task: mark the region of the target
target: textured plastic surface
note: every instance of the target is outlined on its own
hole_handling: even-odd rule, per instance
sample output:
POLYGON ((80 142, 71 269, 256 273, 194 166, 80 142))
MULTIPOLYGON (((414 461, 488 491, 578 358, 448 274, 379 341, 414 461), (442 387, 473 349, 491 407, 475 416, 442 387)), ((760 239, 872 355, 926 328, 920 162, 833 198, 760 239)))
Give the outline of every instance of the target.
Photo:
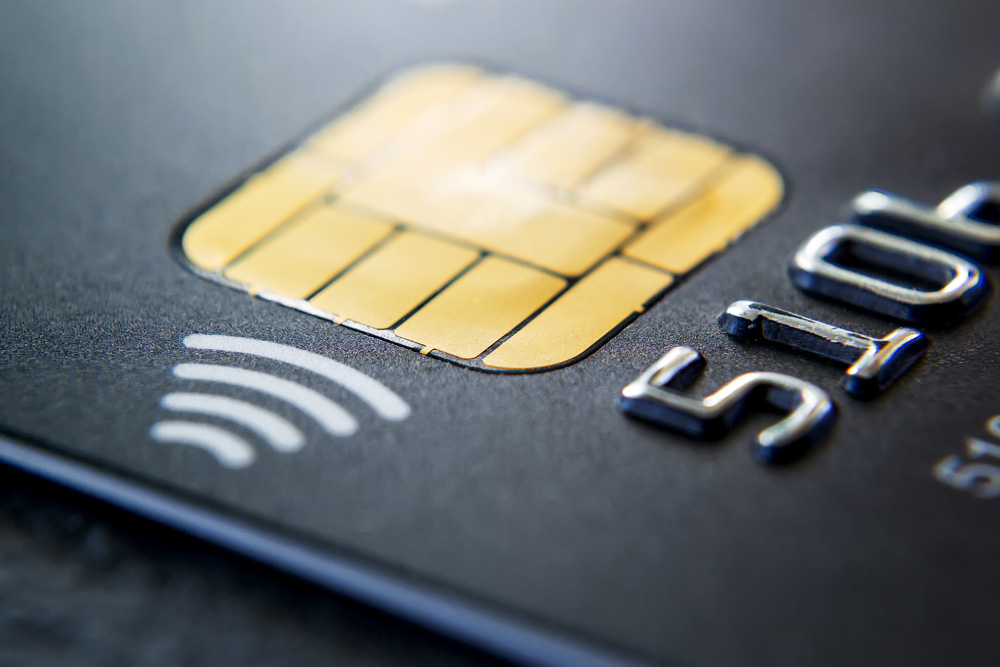
MULTIPOLYGON (((1000 410, 995 398, 1000 334, 997 297, 955 327, 928 330, 934 346, 883 398, 859 403, 835 396, 842 368, 780 349, 731 341, 714 320, 735 299, 752 298, 857 331, 878 332, 893 326, 886 319, 810 298, 788 282, 786 261, 808 235, 836 221, 857 192, 877 187, 933 206, 962 184, 1000 177, 1000 124, 981 110, 981 95, 996 67, 997 6, 972 2, 764 3, 349 3, 296 2, 271 5, 205 3, 9 3, 0 20, 4 104, 0 110, 0 304, 0 421, 6 434, 261 526, 369 564, 373 569, 469 600, 538 628, 657 660, 707 664, 928 664, 994 662, 996 506, 938 482, 931 469, 970 438, 991 438, 983 424, 1000 410), (220 188, 403 64, 454 58, 480 60, 761 152, 779 166, 790 187, 784 208, 720 258, 709 262, 592 355, 565 368, 534 375, 480 374, 202 279, 178 265, 166 243, 174 222, 210 203, 220 188), (165 393, 197 389, 171 373, 181 363, 242 364, 319 387, 313 376, 267 360, 186 348, 182 339, 192 333, 228 334, 286 343, 342 361, 384 382, 412 405, 409 419, 390 423, 338 388, 326 388, 362 422, 356 437, 332 439, 290 408, 267 404, 305 431, 310 443, 293 455, 258 447, 258 461, 240 472, 221 468, 204 452, 161 445, 148 438, 150 425, 172 414, 158 406, 165 393), (793 374, 829 390, 840 414, 830 436, 806 459, 777 471, 757 465, 744 449, 757 419, 716 445, 699 444, 626 419, 613 406, 619 390, 672 346, 694 346, 709 360, 696 392, 753 369, 793 374)), ((311 593, 304 614, 296 586, 250 568, 232 579, 195 550, 150 547, 126 524, 107 539, 124 548, 110 575, 95 574, 75 547, 89 539, 73 526, 101 526, 91 510, 53 510, 53 500, 4 492, 2 539, 10 564, 1 580, 7 636, 30 637, 30 627, 59 628, 24 644, 2 642, 11 662, 48 664, 54 652, 66 663, 138 662, 163 647, 166 662, 209 660, 233 646, 234 655, 320 664, 342 649, 345 662, 408 663, 395 629, 359 631, 350 623, 316 622, 340 607, 311 593), (146 635, 125 622, 160 604, 146 635), (44 603, 20 584, 43 581, 44 603)))

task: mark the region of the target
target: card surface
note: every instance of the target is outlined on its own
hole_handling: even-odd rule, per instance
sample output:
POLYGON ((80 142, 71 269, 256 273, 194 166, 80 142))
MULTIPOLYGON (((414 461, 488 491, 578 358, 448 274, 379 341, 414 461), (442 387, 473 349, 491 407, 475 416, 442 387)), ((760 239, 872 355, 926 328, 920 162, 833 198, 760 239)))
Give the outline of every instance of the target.
POLYGON ((511 659, 557 664, 624 662, 824 664, 942 661, 954 656, 956 637, 974 662, 990 654, 991 564, 1000 552, 991 524, 1000 493, 1000 405, 993 399, 1000 330, 995 284, 1000 253, 1000 125, 989 102, 998 61, 990 33, 1000 14, 971 3, 801 7, 777 1, 753 10, 738 6, 373 3, 351 8, 112 7, 12 16, 1 43, 8 100, 0 122, 4 284, 0 325, 0 459, 511 659), (926 45, 948 44, 946 58, 926 45))

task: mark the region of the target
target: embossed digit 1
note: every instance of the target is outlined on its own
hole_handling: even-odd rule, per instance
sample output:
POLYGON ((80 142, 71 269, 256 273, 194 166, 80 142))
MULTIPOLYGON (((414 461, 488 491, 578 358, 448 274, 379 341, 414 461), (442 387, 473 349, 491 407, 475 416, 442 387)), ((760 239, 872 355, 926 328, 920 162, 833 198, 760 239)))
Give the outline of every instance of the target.
POLYGON ((883 338, 874 338, 755 301, 744 300, 732 303, 718 318, 719 325, 727 333, 736 338, 747 342, 761 339, 850 365, 840 383, 846 392, 856 398, 869 398, 885 390, 900 376, 923 356, 930 343, 921 332, 908 328, 897 328, 883 338))
POLYGON ((733 428, 747 412, 765 406, 777 409, 787 414, 780 421, 758 433, 752 443, 756 455, 763 461, 770 462, 788 459, 800 453, 803 448, 823 436, 832 424, 835 414, 834 405, 826 393, 812 384, 783 374, 764 372, 749 373, 736 377, 712 394, 702 399, 680 393, 699 376, 705 364, 704 358, 695 350, 684 347, 675 347, 623 389, 618 400, 619 407, 629 415, 699 438, 719 438, 733 428))

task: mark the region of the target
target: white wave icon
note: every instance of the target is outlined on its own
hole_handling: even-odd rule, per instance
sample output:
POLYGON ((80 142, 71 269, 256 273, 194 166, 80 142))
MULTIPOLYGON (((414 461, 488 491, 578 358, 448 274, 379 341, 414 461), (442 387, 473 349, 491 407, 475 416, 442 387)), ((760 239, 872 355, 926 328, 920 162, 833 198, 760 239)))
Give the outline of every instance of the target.
MULTIPOLYGON (((313 372, 341 386, 368 404, 375 413, 388 421, 402 421, 410 415, 410 407, 403 399, 376 380, 355 369, 323 356, 278 343, 232 336, 193 334, 184 339, 185 346, 193 349, 229 352, 278 361, 313 372)), ((267 373, 230 366, 200 363, 185 363, 174 366, 173 375, 182 379, 210 382, 253 390, 285 401, 310 417, 329 435, 343 438, 353 434, 360 428, 357 419, 340 405, 315 390, 267 373)), ((218 417, 237 424, 256 434, 277 452, 295 453, 305 445, 305 437, 297 427, 280 415, 245 401, 209 393, 178 392, 168 394, 161 399, 160 406, 174 412, 218 417)), ((214 425, 179 419, 156 422, 150 429, 150 436, 157 442, 183 444, 198 447, 211 453, 221 465, 231 468, 246 468, 256 459, 256 451, 243 437, 214 425)))

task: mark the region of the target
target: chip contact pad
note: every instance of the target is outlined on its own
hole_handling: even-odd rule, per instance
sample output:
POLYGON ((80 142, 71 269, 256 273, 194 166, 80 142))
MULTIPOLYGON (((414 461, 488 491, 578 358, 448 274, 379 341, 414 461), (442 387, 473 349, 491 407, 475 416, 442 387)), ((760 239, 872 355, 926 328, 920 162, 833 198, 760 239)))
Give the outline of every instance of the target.
POLYGON ((600 346, 709 256, 723 249, 780 205, 784 190, 781 177, 767 161, 702 136, 672 129, 594 102, 575 100, 535 82, 470 66, 427 65, 403 72, 184 223, 178 234, 180 257, 199 275, 435 356, 483 370, 518 372, 550 369, 575 361, 600 346))

